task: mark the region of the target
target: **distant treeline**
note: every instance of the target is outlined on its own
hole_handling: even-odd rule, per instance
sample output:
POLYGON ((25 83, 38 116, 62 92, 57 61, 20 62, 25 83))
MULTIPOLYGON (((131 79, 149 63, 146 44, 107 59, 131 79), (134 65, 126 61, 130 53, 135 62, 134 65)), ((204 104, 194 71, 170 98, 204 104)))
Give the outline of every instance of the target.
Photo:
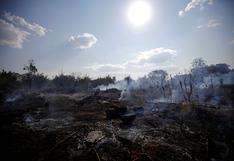
POLYGON ((234 69, 231 69, 228 64, 223 63, 212 65, 207 65, 205 61, 201 58, 196 58, 191 64, 191 69, 187 70, 187 72, 178 74, 173 76, 169 75, 166 71, 157 69, 142 77, 136 80, 134 80, 129 76, 120 81, 116 81, 116 78, 109 76, 92 79, 88 76, 79 76, 59 74, 52 79, 50 79, 42 73, 38 72, 33 60, 30 60, 28 64, 23 67, 24 72, 26 73, 22 74, 4 70, 0 71, 0 101, 5 101, 6 97, 18 91, 21 92, 31 92, 64 93, 72 93, 86 91, 84 92, 91 91, 98 89, 104 89, 116 88, 122 90, 123 97, 128 98, 134 98, 137 93, 141 98, 145 97, 147 99, 157 99, 174 102, 208 102, 216 104, 230 104, 234 105, 234 69))
MULTIPOLYGON (((124 84, 124 87, 123 98, 134 101, 139 100, 144 100, 150 101, 155 100, 159 101, 180 103, 181 102, 191 102, 211 104, 218 105, 229 105, 234 106, 234 70, 230 68, 229 64, 222 63, 211 65, 207 65, 205 61, 201 57, 193 60, 191 64, 191 68, 183 73, 179 73, 173 76, 168 74, 165 70, 155 70, 151 72, 147 75, 136 80, 124 81, 129 83, 119 83, 119 86, 124 84)), ((111 88, 114 86, 110 86, 111 88)))
POLYGON ((97 79, 92 79, 88 76, 82 76, 66 75, 62 74, 56 75, 53 79, 49 79, 47 76, 42 73, 39 73, 36 66, 35 65, 33 60, 30 60, 28 65, 25 65, 23 69, 25 72, 24 74, 14 73, 16 72, 6 71, 4 70, 0 71, 0 96, 1 100, 4 100, 4 97, 13 92, 17 90, 32 91, 49 92, 72 93, 79 91, 88 91, 93 89, 101 85, 107 85, 115 83, 116 79, 115 77, 108 76, 96 78, 97 79))

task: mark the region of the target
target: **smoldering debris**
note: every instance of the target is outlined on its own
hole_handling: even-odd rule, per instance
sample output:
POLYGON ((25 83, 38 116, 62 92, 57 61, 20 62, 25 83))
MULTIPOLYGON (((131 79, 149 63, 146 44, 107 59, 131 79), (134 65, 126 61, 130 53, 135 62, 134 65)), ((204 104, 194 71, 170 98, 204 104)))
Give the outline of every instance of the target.
MULTIPOLYGON (((122 161, 131 160, 160 160, 164 161, 168 160, 181 161, 185 160, 189 161, 220 160, 234 160, 233 149, 234 113, 233 109, 227 108, 215 108, 211 106, 199 105, 185 102, 180 104, 154 100, 155 101, 145 101, 139 104, 131 100, 118 100, 122 91, 116 90, 108 90, 95 93, 87 93, 71 95, 67 94, 32 94, 24 97, 36 98, 35 102, 30 99, 24 99, 23 103, 16 101, 16 105, 27 105, 27 108, 17 108, 0 113, 1 131, 1 150, 4 156, 11 160, 16 159, 49 161, 54 160, 59 161, 66 160, 70 161, 79 160, 101 160, 105 161, 114 160, 122 161), (40 97, 41 103, 39 102, 37 97, 40 97)), ((10 104, 6 104, 7 109, 10 104)))

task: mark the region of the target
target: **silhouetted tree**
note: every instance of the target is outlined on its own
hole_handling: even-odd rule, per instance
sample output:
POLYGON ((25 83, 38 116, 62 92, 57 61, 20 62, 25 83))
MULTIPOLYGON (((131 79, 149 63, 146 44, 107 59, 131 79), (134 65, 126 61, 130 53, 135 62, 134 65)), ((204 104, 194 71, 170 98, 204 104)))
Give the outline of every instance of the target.
POLYGON ((32 75, 36 73, 38 71, 36 67, 33 59, 32 59, 28 61, 28 65, 25 65, 23 69, 23 70, 27 71, 28 74, 32 75))
POLYGON ((107 86, 107 85, 115 83, 116 79, 115 77, 112 77, 108 75, 109 76, 104 77, 100 77, 91 81, 92 87, 94 88, 101 85, 107 86))
POLYGON ((133 80, 130 76, 126 76, 124 79, 127 83, 127 85, 130 85, 133 80))
POLYGON ((212 74, 218 75, 219 74, 224 74, 230 72, 231 70, 227 64, 224 63, 222 64, 211 65, 207 67, 209 73, 212 74))
POLYGON ((26 72, 22 79, 23 84, 27 84, 27 85, 29 88, 30 90, 32 87, 32 83, 33 77, 37 72, 38 71, 36 67, 33 59, 32 59, 28 61, 28 65, 24 65, 23 70, 26 71, 26 72))

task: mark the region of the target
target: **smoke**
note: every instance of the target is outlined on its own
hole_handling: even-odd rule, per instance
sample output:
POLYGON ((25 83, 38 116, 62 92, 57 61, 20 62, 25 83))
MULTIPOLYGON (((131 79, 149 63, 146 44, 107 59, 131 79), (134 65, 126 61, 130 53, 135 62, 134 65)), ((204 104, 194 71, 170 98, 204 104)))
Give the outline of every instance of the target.
POLYGON ((22 95, 20 94, 15 94, 17 95, 12 95, 8 97, 6 97, 5 102, 6 103, 11 103, 16 101, 22 98, 22 95))
POLYGON ((115 83, 110 84, 106 86, 107 85, 101 85, 96 88, 97 89, 101 89, 99 90, 103 91, 110 89, 114 89, 113 88, 120 90, 123 90, 127 88, 129 87, 127 86, 129 86, 125 80, 122 80, 118 81, 115 83))
POLYGON ((189 102, 199 103, 203 104, 203 103, 215 105, 233 105, 231 94, 234 89, 234 71, 232 70, 222 73, 218 72, 214 73, 208 71, 209 67, 197 68, 192 70, 189 73, 176 75, 172 77, 161 71, 160 70, 149 74, 136 80, 127 81, 126 79, 119 81, 118 80, 115 84, 111 84, 107 86, 99 86, 98 88, 101 90, 105 90, 115 88, 122 91, 119 100, 131 102, 133 104, 140 104, 144 105, 148 102, 174 103, 189 102))

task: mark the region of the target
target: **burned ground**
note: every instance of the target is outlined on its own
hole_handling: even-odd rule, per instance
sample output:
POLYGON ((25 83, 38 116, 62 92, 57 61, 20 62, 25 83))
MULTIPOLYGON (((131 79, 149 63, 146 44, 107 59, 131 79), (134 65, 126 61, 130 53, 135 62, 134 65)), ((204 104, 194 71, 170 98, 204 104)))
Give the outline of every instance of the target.
POLYGON ((30 93, 15 101, 5 104, 0 113, 1 145, 0 145, 2 157, 8 160, 48 161, 54 160, 59 161, 65 160, 72 161, 86 161, 90 160, 107 161, 113 160, 116 161, 138 161, 142 160, 149 161, 167 161, 171 160, 176 161, 204 161, 211 160, 229 161, 234 160, 234 111, 230 108, 222 108, 208 107, 204 105, 163 103, 139 103, 140 99, 135 102, 119 101, 120 91, 114 89, 92 93, 82 93, 70 95, 66 94, 44 94, 30 93))

